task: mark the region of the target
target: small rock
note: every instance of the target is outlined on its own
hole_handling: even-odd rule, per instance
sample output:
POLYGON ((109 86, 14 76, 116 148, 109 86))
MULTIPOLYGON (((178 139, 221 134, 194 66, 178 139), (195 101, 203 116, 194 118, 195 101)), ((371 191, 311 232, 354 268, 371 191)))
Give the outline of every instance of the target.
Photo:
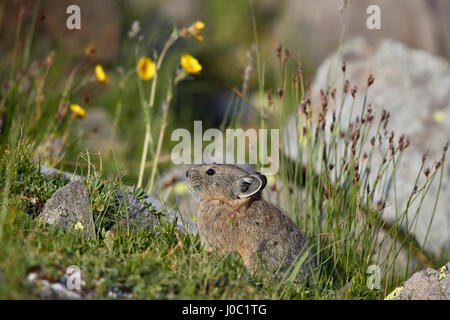
POLYGON ((197 228, 196 224, 186 217, 184 217, 178 212, 166 207, 158 200, 156 196, 145 194, 142 200, 139 200, 133 196, 133 190, 131 187, 129 193, 125 194, 121 191, 117 193, 117 198, 119 205, 125 208, 121 223, 122 224, 128 224, 133 227, 142 228, 147 228, 152 227, 155 223, 159 221, 156 212, 160 210, 167 211, 167 214, 161 215, 164 220, 171 223, 174 219, 177 219, 177 227, 178 229, 188 233, 197 234, 197 228))
POLYGON ((436 270, 429 268, 416 273, 400 287, 396 288, 393 292, 386 297, 386 300, 450 300, 450 261, 447 264, 438 270, 436 270))
POLYGON ((81 293, 76 292, 72 290, 68 289, 64 282, 61 281, 52 283, 44 279, 40 278, 38 274, 33 272, 28 275, 26 281, 29 285, 38 287, 40 292, 40 297, 44 299, 81 299, 82 297, 81 293))
POLYGON ((91 207, 88 193, 83 183, 79 181, 71 181, 65 186, 56 191, 46 203, 42 212, 39 216, 40 220, 46 223, 54 225, 61 228, 67 232, 78 232, 81 234, 91 237, 95 234, 95 230, 91 207))

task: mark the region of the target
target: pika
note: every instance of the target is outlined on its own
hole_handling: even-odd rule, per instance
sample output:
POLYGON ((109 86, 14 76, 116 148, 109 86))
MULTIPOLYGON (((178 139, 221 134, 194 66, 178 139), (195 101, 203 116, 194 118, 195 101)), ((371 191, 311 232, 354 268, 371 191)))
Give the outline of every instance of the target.
POLYGON ((286 213, 264 200, 261 193, 267 183, 267 178, 258 172, 248 172, 234 165, 222 164, 204 164, 190 168, 186 173, 186 180, 191 193, 200 200, 198 215, 198 228, 201 242, 207 250, 214 250, 220 253, 237 252, 242 258, 248 269, 255 270, 259 267, 272 272, 279 270, 282 274, 303 258, 303 263, 297 275, 297 279, 306 279, 311 285, 310 271, 316 266, 305 237, 286 213))

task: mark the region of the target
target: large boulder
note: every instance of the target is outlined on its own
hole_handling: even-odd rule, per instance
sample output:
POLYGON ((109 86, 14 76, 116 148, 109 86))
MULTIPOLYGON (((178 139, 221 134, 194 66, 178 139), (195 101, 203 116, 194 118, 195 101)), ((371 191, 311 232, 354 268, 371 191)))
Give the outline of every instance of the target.
MULTIPOLYGON (((428 151, 427 165, 434 171, 433 161, 441 159, 444 145, 450 140, 450 65, 442 58, 434 56, 424 51, 412 49, 401 43, 386 39, 377 43, 372 43, 362 38, 356 38, 343 46, 342 51, 334 54, 324 61, 318 70, 312 88, 314 101, 319 105, 319 89, 335 88, 342 88, 341 61, 345 61, 347 66, 346 77, 352 85, 359 87, 353 112, 353 117, 361 114, 366 84, 369 75, 373 74, 375 81, 369 89, 367 100, 371 105, 377 117, 381 114, 382 109, 386 109, 390 114, 388 130, 394 130, 396 139, 404 133, 411 143, 403 156, 401 165, 396 176, 398 214, 404 209, 414 186, 415 180, 422 162, 422 156, 428 151)), ((435 214, 433 215, 435 203, 439 188, 439 175, 435 178, 421 206, 420 215, 415 216, 420 201, 415 201, 408 211, 407 219, 403 219, 401 225, 406 228, 407 222, 414 225, 409 231, 413 233, 416 239, 428 252, 446 259, 450 258, 450 183, 450 169, 447 164, 443 169, 443 179, 435 214)), ((388 200, 392 204, 384 209, 383 218, 394 223, 396 216, 394 196, 392 188, 388 200)), ((346 131, 352 100, 349 94, 342 107, 342 130, 346 131)), ((290 157, 295 158, 297 145, 291 136, 290 141, 290 157)), ((381 157, 377 152, 373 162, 375 169, 381 162, 381 157)), ((419 187, 425 183, 425 176, 421 175, 418 183, 419 187)), ((337 101, 341 100, 341 92, 337 89, 337 101)), ((371 180, 373 181, 376 172, 372 169, 371 180)), ((375 135, 373 131, 369 136, 375 135)))

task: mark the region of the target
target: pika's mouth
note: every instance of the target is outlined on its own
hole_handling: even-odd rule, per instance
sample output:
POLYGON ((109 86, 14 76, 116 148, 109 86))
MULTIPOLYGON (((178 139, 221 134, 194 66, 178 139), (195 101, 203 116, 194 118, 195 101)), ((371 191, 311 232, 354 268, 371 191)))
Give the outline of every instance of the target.
POLYGON ((200 187, 201 185, 201 179, 200 179, 197 177, 190 177, 186 179, 186 181, 189 187, 194 188, 200 187))

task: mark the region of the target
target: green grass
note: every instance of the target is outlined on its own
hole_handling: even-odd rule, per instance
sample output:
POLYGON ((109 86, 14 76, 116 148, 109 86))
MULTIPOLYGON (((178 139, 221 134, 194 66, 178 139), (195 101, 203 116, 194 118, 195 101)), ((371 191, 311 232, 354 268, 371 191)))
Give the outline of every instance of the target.
MULTIPOLYGON (((34 219, 36 208, 30 201, 37 198, 42 204, 60 187, 68 183, 62 176, 50 178, 39 173, 38 167, 27 156, 25 149, 2 157, 0 183, 4 188, 6 167, 14 160, 13 181, 10 186, 7 215, 3 225, 3 234, 0 243, 0 272, 3 279, 0 283, 0 299, 39 298, 40 290, 35 286, 30 286, 25 280, 30 272, 37 273, 41 279, 57 283, 63 276, 66 268, 71 265, 78 265, 86 278, 86 291, 91 293, 96 298, 107 298, 107 290, 114 287, 131 294, 135 299, 248 299, 277 298, 282 293, 284 298, 325 297, 332 298, 336 295, 320 289, 314 290, 291 288, 289 292, 277 290, 278 282, 263 274, 253 276, 247 271, 238 257, 231 255, 223 256, 209 255, 202 250, 198 236, 177 232, 175 223, 165 223, 163 219, 160 224, 149 230, 129 230, 120 227, 113 238, 107 236, 105 229, 111 227, 108 219, 103 219, 105 214, 110 208, 95 209, 96 199, 108 199, 113 188, 120 187, 120 183, 101 184, 95 179, 90 179, 87 186, 91 196, 97 233, 94 239, 83 239, 74 233, 65 233, 52 226, 45 225, 34 219), (105 280, 98 284, 99 279, 105 280)), ((117 208, 115 212, 110 212, 111 217, 119 217, 123 214, 117 208)))

